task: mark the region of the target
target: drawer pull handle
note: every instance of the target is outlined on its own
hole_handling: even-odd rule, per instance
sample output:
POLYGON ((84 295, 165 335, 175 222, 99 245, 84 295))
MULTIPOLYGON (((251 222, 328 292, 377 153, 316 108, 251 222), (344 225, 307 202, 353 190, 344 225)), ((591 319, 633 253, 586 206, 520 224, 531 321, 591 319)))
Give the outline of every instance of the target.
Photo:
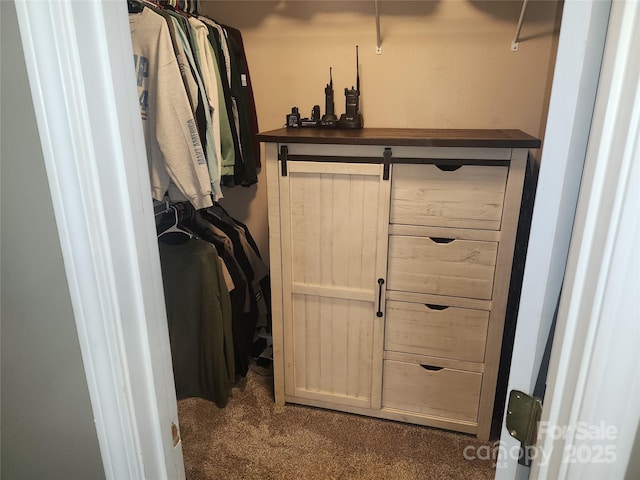
POLYGON ((425 304, 426 307, 432 310, 436 310, 440 311, 449 308, 449 306, 440 305, 432 304, 425 304))
POLYGON ((420 366, 426 370, 431 371, 439 371, 443 369, 444 367, 433 366, 431 365, 420 364, 420 366))
POLYGON ((462 165, 440 164, 435 164, 435 165, 439 170, 448 172, 457 170, 462 167, 462 165))
POLYGON ((381 305, 382 287, 385 282, 384 279, 380 278, 378 280, 379 289, 378 302, 378 310, 375 315, 379 318, 383 316, 383 312, 381 310, 381 305))
POLYGON ((448 244, 454 241, 455 240, 454 238, 434 237, 428 237, 434 242, 440 244, 448 244))

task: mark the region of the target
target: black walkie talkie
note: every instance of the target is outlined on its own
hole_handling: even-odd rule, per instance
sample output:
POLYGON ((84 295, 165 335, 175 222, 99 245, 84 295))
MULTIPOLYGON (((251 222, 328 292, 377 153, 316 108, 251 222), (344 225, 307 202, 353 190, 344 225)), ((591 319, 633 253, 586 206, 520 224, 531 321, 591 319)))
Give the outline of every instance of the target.
POLYGON ((338 119, 334 112, 334 94, 332 76, 332 69, 330 66, 330 83, 326 85, 325 90, 325 113, 322 117, 321 124, 323 126, 335 126, 338 119))
POLYGON ((345 94, 346 100, 345 113, 341 115, 338 125, 342 128, 353 128, 355 129, 363 127, 363 121, 362 116, 359 111, 360 80, 359 73, 358 46, 356 44, 356 88, 349 89, 345 88, 345 94))

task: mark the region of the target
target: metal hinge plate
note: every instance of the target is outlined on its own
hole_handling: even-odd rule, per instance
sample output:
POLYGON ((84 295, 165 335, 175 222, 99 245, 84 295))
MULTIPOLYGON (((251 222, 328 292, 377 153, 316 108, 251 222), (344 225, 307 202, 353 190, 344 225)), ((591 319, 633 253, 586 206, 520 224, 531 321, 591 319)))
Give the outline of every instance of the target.
POLYGON ((506 426, 511 436, 522 442, 523 445, 529 447, 535 445, 536 441, 538 421, 540 421, 542 409, 542 404, 541 400, 517 390, 511 390, 507 407, 506 422, 506 426))

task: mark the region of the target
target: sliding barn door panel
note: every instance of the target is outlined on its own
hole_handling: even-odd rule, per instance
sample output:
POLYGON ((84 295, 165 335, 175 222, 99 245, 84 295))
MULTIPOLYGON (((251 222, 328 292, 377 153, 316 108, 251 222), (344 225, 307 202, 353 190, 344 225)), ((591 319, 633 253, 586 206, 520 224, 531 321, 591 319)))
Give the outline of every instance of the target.
POLYGON ((381 176, 381 165, 340 163, 290 162, 287 176, 280 177, 281 190, 288 200, 281 203, 281 217, 283 221, 283 280, 291 295, 290 305, 285 304, 284 321, 290 344, 285 350, 285 364, 295 372, 286 385, 286 394, 308 399, 369 408, 371 403, 374 339, 378 293, 377 276, 386 269, 386 257, 379 255, 380 242, 386 242, 386 235, 379 235, 380 228, 388 228, 381 221, 381 176))

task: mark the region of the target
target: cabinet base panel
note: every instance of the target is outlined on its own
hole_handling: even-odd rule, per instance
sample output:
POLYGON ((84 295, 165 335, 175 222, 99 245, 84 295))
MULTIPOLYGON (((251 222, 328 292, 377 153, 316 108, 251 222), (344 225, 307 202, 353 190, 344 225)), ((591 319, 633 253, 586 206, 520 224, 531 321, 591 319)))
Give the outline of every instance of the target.
POLYGON ((477 423, 462 421, 451 419, 422 415, 410 412, 387 408, 383 408, 379 410, 340 405, 326 402, 289 396, 285 396, 286 403, 291 404, 303 405, 365 416, 436 428, 454 431, 461 433, 476 435, 482 440, 483 439, 478 433, 477 423))

